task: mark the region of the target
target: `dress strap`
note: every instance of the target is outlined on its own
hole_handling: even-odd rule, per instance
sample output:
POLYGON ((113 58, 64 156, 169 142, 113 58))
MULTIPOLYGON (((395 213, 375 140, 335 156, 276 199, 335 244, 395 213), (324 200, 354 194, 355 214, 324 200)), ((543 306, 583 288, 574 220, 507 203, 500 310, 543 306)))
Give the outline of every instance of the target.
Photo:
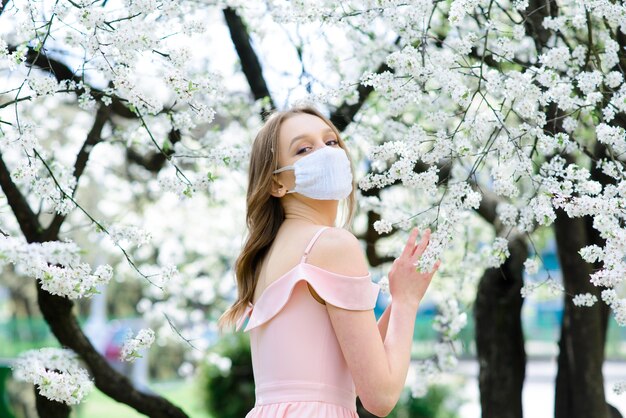
POLYGON ((324 226, 318 230, 309 242, 307 246, 301 259, 301 263, 304 263, 306 260, 306 258, 315 242, 322 232, 327 229, 331 227, 329 226, 324 226))
POLYGON ((245 319, 252 313, 254 306, 251 302, 248 302, 248 303, 242 314, 238 320, 237 319, 235 330, 238 331, 242 326, 245 319))

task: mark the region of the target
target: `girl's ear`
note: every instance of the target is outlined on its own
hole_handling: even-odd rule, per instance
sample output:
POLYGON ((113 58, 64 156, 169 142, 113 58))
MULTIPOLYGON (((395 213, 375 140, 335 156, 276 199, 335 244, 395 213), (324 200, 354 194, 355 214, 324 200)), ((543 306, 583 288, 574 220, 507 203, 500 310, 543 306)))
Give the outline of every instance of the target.
POLYGON ((276 179, 277 175, 273 173, 272 178, 272 187, 270 193, 272 196, 280 198, 284 195, 286 190, 283 184, 276 179))

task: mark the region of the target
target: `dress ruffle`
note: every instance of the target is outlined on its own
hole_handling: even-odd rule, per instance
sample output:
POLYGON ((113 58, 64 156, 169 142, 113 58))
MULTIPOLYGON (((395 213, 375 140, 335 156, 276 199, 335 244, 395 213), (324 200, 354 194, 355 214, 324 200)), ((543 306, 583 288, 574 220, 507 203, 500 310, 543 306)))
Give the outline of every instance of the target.
POLYGON ((244 330, 246 332, 267 322, 279 313, 287 303, 293 291, 294 286, 300 281, 307 281, 322 299, 333 305, 350 310, 367 310, 374 309, 381 285, 371 281, 371 273, 364 276, 349 276, 335 273, 309 263, 301 262, 267 287, 255 305, 249 303, 244 312, 237 322, 236 331, 240 329, 246 317, 251 316, 244 330))
POLYGON ((244 418, 292 418, 296 417, 301 418, 359 418, 357 412, 336 404, 317 401, 294 401, 290 402, 285 402, 256 405, 244 418))

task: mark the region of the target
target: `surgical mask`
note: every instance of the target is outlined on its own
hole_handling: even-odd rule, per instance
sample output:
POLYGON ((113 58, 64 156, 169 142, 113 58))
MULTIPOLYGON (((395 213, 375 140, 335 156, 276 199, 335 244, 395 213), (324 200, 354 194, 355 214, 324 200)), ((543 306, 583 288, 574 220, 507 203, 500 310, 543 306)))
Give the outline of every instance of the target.
POLYGON ((325 146, 320 149, 312 152, 296 161, 294 164, 277 169, 272 173, 278 173, 287 170, 294 170, 295 178, 295 188, 286 193, 298 193, 311 198, 321 200, 338 200, 346 198, 352 192, 352 175, 350 167, 350 163, 345 151, 341 147, 325 146))

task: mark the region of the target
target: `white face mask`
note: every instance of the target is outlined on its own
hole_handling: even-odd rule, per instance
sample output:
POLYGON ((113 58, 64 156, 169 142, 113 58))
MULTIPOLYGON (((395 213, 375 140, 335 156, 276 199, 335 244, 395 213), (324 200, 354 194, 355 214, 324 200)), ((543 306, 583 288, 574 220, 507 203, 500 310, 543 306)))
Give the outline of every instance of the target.
POLYGON ((277 173, 287 170, 294 170, 295 178, 295 189, 286 192, 291 193, 297 192, 303 195, 314 199, 325 200, 338 200, 346 198, 352 192, 352 175, 350 167, 350 163, 344 150, 340 147, 324 146, 324 147, 305 156, 296 161, 293 165, 283 167, 276 170, 272 173, 277 173))

